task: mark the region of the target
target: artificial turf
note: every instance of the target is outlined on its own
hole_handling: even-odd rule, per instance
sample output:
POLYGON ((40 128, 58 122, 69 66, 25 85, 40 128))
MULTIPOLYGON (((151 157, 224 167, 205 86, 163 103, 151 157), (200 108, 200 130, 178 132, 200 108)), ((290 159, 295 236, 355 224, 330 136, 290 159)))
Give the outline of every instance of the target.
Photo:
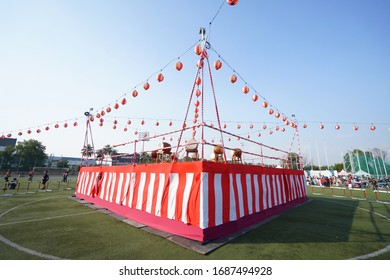
MULTIPOLYGON (((247 233, 206 255, 202 255, 173 243, 168 240, 136 228, 74 201, 70 198, 74 193, 74 183, 69 185, 72 189, 66 189, 65 185, 52 184, 52 192, 35 191, 30 193, 26 192, 26 182, 22 182, 18 195, 15 191, 6 191, 14 196, 0 196, 0 236, 18 245, 19 250, 0 241, 0 259, 13 260, 46 259, 38 255, 33 255, 20 251, 20 248, 27 248, 34 251, 64 259, 83 260, 200 260, 328 260, 348 259, 374 252, 390 245, 390 205, 376 202, 372 190, 367 190, 367 200, 352 199, 348 196, 339 198, 332 197, 329 189, 315 194, 308 187, 308 195, 310 202, 284 213, 277 218, 247 233)), ((390 252, 374 257, 372 259, 390 259, 390 252)), ((380 198, 390 202, 390 194, 383 194, 380 198)), ((362 192, 356 192, 356 198, 363 199, 362 192)), ((342 190, 337 190, 338 195, 343 195, 342 190)))

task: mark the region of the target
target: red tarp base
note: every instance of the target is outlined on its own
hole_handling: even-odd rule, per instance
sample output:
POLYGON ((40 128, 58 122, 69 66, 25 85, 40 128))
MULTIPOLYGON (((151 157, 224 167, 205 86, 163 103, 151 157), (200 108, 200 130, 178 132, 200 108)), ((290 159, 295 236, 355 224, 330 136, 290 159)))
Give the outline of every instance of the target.
POLYGON ((157 229, 199 241, 206 241, 222 237, 245 228, 306 201, 305 175, 303 171, 283 169, 266 168, 257 166, 199 161, 200 162, 185 162, 105 167, 83 167, 80 171, 76 188, 76 196, 98 205, 130 219, 157 229))

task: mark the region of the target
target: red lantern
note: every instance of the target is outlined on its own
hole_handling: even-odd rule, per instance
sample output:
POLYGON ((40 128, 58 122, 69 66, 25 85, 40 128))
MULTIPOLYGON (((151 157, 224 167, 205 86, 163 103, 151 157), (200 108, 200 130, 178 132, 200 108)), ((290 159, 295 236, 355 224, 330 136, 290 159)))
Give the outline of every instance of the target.
POLYGON ((19 136, 23 136, 21 135, 24 133, 20 132, 18 134, 19 136))
POLYGON ((178 71, 182 70, 183 66, 183 64, 179 61, 177 61, 175 66, 177 71, 178 71))
POLYGON ((4 139, 5 137, 6 136, 2 135, 1 134, 0 139, 4 139))
POLYGON ((129 125, 131 125, 131 120, 128 120, 127 123, 129 125))
POLYGON ((197 108, 200 104, 199 100, 196 100, 194 104, 197 108))
POLYGON ((255 103, 258 99, 258 97, 255 93, 252 97, 252 99, 255 103))
POLYGON ((110 113, 111 112, 111 108, 109 107, 107 107, 106 110, 107 113, 110 113))
POLYGON ((39 129, 38 128, 36 132, 39 133, 42 131, 39 129))
POLYGON ((198 68, 202 68, 204 66, 204 62, 201 58, 201 60, 198 60, 196 63, 196 67, 198 68))
POLYGON ((115 109, 118 109, 119 108, 119 104, 117 102, 114 106, 115 109))
POLYGON ((103 109, 101 112, 101 116, 104 116, 105 115, 105 111, 103 109))
POLYGON ((114 124, 113 129, 116 129, 118 127, 115 125, 114 124))
POLYGON ((287 126, 291 123, 287 120, 285 122, 286 127, 287 126))
POLYGON ((200 90, 198 88, 196 91, 196 95, 198 98, 201 94, 200 90))
POLYGON ((268 106, 268 102, 267 101, 263 101, 262 106, 265 108, 269 107, 268 106))
POLYGON ((159 122, 158 121, 154 124, 157 126, 159 126, 159 122))
POLYGON ((92 116, 91 115, 89 119, 92 123, 94 121, 94 117, 92 116))
POLYGON ((10 133, 6 135, 8 136, 6 137, 11 138, 12 136, 12 134, 10 133))
POLYGON ((164 79, 164 77, 162 73, 159 73, 157 76, 157 80, 158 82, 162 82, 164 79))
POLYGON ((227 127, 226 123, 225 125, 224 123, 223 128, 226 129, 227 127))
POLYGON ((339 130, 341 128, 340 125, 336 124, 335 127, 336 130, 339 130))
POLYGON ((197 114, 196 112, 194 115, 194 118, 198 118, 199 116, 198 112, 197 114))
POLYGON ((53 127, 58 128, 59 128, 59 124, 57 124, 53 127))
POLYGON ((227 3, 232 6, 236 5, 238 2, 238 0, 227 0, 227 3))
POLYGON ((128 130, 125 126, 124 131, 126 132, 128 130))
POLYGON ((277 131, 279 131, 279 126, 276 126, 275 129, 277 131))
POLYGON ((29 130, 28 129, 27 134, 31 134, 31 130, 29 130))
POLYGON ((103 126, 103 122, 101 122, 100 121, 99 126, 103 126))
POLYGON ((274 111, 271 107, 268 112, 269 112, 270 116, 271 115, 275 112, 274 111))
POLYGON ((287 120, 286 116, 283 116, 282 119, 283 123, 284 122, 287 120))
POLYGON ((195 84, 196 83, 198 85, 200 85, 202 81, 200 77, 197 77, 196 80, 195 84))
POLYGON ((102 117, 100 120, 100 123, 103 123, 104 121, 104 119, 102 117))
POLYGON ((64 128, 67 128, 68 126, 68 124, 66 123, 64 123, 64 128))
POLYGON ((143 86, 144 90, 148 90, 150 88, 150 84, 147 82, 145 82, 143 86))
POLYGON ((281 129, 282 132, 285 132, 285 128, 283 126, 281 129))
POLYGON ((73 125, 76 126, 79 124, 76 122, 75 121, 73 125))
POLYGON ((112 123, 117 124, 118 123, 117 120, 113 120, 115 121, 112 123))
POLYGON ((359 128, 357 125, 354 125, 353 128, 356 132, 359 128))
POLYGON ((45 128, 46 132, 47 131, 50 129, 47 125, 45 128))
POLYGON ((374 131, 376 129, 375 125, 371 125, 370 128, 371 131, 374 131))
POLYGON ((240 129, 241 127, 242 126, 238 124, 237 127, 237 129, 240 129))
POLYGON ((307 128, 307 124, 305 124, 307 123, 303 124, 303 128, 307 128))
POLYGON ((217 60, 214 62, 214 66, 216 70, 219 70, 222 66, 222 62, 219 60, 217 60))
POLYGON ((173 122, 172 124, 172 121, 170 121, 169 126, 172 126, 173 122))
POLYGON ((141 125, 144 125, 145 123, 145 121, 143 119, 141 122, 141 125))
POLYGON ((258 133, 257 136, 260 137, 261 137, 261 133, 258 133))
POLYGON ((269 134, 272 135, 273 133, 272 129, 271 131, 270 129, 269 134))
POLYGON ((280 117, 280 113, 278 112, 276 112, 275 115, 276 118, 279 118, 280 117))
POLYGON ((96 118, 100 118, 101 116, 98 112, 96 115, 96 118))
POLYGON ((235 83, 237 80, 237 76, 233 74, 230 76, 230 79, 231 83, 235 83))
POLYGON ((253 127, 253 124, 250 124, 249 127, 251 129, 253 129, 254 125, 253 127))
POLYGON ((202 52, 202 48, 199 44, 197 45, 196 45, 194 50, 197 55, 200 55, 202 52))
POLYGON ((132 94, 133 97, 137 97, 138 95, 138 91, 137 90, 133 90, 132 93, 132 94))
POLYGON ((250 139, 250 135, 248 135, 247 138, 250 139))
POLYGON ((268 127, 264 124, 262 128, 263 128, 264 130, 268 127))
POLYGON ((243 93, 247 94, 249 91, 249 87, 246 85, 245 85, 242 90, 243 92, 243 93))
POLYGON ((121 102, 122 106, 123 105, 127 104, 127 102, 126 98, 123 98, 121 102))
POLYGON ((324 129, 324 125, 322 124, 321 123, 319 127, 321 128, 319 129, 324 129))
POLYGON ((134 131, 136 132, 133 134, 138 135, 138 131, 134 131))

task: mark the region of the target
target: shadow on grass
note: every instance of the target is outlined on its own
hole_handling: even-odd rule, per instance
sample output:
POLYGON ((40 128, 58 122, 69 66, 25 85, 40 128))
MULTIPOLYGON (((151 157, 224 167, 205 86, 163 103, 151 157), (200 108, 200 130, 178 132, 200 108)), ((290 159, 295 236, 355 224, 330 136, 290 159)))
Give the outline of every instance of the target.
MULTIPOLYGON (((240 237, 233 241, 235 243, 304 243, 348 242, 355 214, 356 208, 359 202, 355 201, 348 201, 348 206, 336 203, 330 203, 329 199, 316 198, 311 202, 296 208, 282 215, 276 219, 240 237)), ((375 223, 374 218, 371 222, 375 223)), ((377 228, 378 232, 381 229, 377 228)))

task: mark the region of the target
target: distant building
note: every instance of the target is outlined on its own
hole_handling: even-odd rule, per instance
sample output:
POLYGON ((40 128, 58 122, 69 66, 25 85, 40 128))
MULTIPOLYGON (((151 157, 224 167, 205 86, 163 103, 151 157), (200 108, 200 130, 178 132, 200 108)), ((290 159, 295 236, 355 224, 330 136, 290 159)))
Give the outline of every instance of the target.
MULTIPOLYGON (((129 165, 134 163, 134 154, 119 154, 112 157, 112 164, 113 166, 124 165, 129 165)), ((135 163, 137 163, 137 165, 140 161, 140 154, 136 153, 135 156, 135 163)))
POLYGON ((62 156, 64 157, 58 156, 49 156, 46 161, 45 164, 46 166, 50 164, 52 168, 53 167, 57 167, 57 163, 63 160, 67 161, 69 167, 75 166, 79 166, 81 162, 81 158, 79 157, 68 157, 62 156))
POLYGON ((4 151, 6 147, 11 146, 15 147, 14 146, 16 145, 17 139, 15 138, 5 138, 1 139, 0 137, 0 151, 4 151))

